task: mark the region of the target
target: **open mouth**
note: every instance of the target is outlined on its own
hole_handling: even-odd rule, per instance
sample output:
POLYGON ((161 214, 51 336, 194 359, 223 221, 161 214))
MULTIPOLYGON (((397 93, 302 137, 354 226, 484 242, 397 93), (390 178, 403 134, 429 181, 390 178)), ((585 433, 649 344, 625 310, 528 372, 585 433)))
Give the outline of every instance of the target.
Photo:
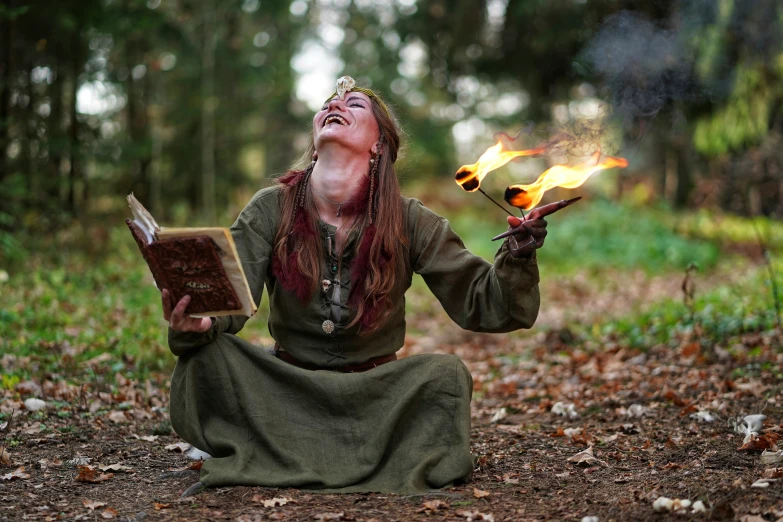
POLYGON ((207 290, 211 288, 211 285, 207 283, 191 281, 187 281, 189 282, 186 282, 186 286, 190 289, 195 290, 207 290))
POLYGON ((348 125, 348 122, 342 117, 336 114, 330 114, 325 118, 323 126, 326 126, 330 124, 335 123, 341 125, 348 125))

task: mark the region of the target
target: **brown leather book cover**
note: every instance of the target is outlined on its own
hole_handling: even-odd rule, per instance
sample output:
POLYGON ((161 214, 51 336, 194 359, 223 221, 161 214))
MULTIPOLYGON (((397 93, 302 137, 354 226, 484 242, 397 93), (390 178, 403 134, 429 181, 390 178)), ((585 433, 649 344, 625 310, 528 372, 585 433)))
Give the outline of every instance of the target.
POLYGON ((155 240, 149 244, 140 228, 130 219, 125 220, 143 256, 149 267, 159 289, 167 288, 172 295, 174 305, 185 295, 191 295, 191 301, 187 309, 187 314, 203 314, 209 312, 241 312, 242 304, 223 266, 218 247, 211 237, 205 235, 155 240))

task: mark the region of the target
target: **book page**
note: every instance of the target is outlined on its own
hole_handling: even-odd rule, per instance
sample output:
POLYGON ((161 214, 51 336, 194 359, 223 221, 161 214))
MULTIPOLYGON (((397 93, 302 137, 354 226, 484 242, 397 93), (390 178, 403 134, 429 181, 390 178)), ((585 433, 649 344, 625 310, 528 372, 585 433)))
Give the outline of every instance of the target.
POLYGON ((209 236, 218 247, 220 258, 227 276, 241 302, 242 308, 236 311, 208 312, 190 315, 193 317, 203 317, 229 315, 236 315, 240 312, 248 317, 254 315, 257 310, 232 237, 228 229, 219 227, 187 228, 172 228, 164 227, 159 230, 157 236, 159 240, 200 236, 209 236))
POLYGON ((160 227, 155 220, 142 204, 138 201, 132 193, 126 197, 134 217, 134 222, 145 235, 148 244, 152 242, 159 231, 160 227))

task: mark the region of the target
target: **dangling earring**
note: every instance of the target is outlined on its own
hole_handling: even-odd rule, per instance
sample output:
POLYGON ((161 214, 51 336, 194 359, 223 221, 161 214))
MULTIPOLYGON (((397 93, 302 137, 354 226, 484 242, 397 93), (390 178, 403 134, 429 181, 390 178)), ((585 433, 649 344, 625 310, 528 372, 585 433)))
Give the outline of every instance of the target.
POLYGON ((373 224, 374 218, 374 214, 373 210, 374 199, 375 179, 377 175, 379 163, 380 163, 380 155, 371 157, 370 162, 371 169, 370 172, 370 181, 369 198, 368 209, 369 225, 373 224))

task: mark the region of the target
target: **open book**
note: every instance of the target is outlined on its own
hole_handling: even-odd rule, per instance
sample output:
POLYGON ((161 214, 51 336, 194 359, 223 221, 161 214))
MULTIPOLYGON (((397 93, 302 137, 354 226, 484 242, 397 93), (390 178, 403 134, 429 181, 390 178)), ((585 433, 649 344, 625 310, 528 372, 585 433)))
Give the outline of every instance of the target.
POLYGON ((232 236, 227 228, 212 227, 202 228, 162 228, 131 193, 127 198, 134 217, 133 221, 125 219, 135 239, 159 289, 167 288, 172 295, 174 306, 184 295, 191 295, 191 300, 187 309, 188 314, 194 317, 233 315, 251 316, 257 311, 232 236))

